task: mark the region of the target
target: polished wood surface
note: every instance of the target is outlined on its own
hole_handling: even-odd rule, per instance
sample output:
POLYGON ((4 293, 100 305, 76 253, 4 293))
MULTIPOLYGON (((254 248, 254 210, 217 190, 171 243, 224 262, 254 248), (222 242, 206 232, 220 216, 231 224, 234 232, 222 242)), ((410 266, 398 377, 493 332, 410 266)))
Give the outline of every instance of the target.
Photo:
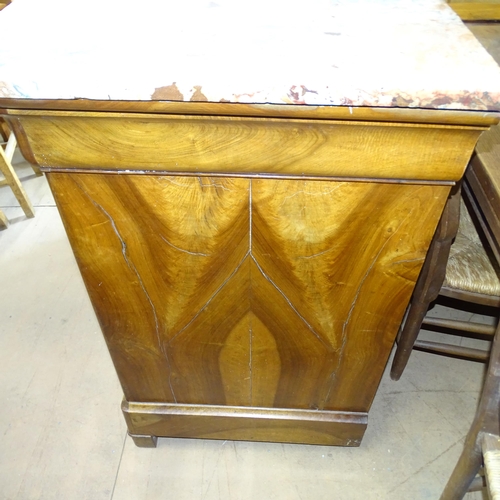
POLYGON ((488 112, 472 112, 460 110, 444 110, 389 107, 369 107, 290 105, 228 103, 212 102, 180 102, 163 100, 149 101, 126 101, 78 99, 52 99, 48 100, 4 98, 0 97, 0 114, 18 115, 23 111, 29 113, 43 111, 102 112, 147 113, 213 116, 262 117, 267 118, 327 119, 336 120, 363 121, 453 125, 461 126, 490 126, 498 123, 498 113, 494 111, 488 112))
POLYGON ((484 127, 417 124, 407 124, 296 119, 186 116, 174 115, 53 112, 18 112, 25 133, 30 139, 28 152, 45 171, 54 171, 62 169, 191 172, 218 173, 301 175, 444 181, 456 181, 462 176, 470 156, 471 151, 484 127))
POLYGON ((421 328, 431 327, 446 335, 470 337, 491 342, 496 327, 458 319, 439 318, 427 316, 430 305, 440 296, 453 299, 449 306, 458 310, 467 310, 473 303, 490 309, 487 314, 498 320, 496 311, 500 305, 499 281, 497 267, 491 259, 491 251, 496 245, 489 246, 486 242, 495 240, 481 207, 490 208, 489 200, 483 196, 483 192, 470 184, 469 179, 476 180, 478 156, 470 164, 461 189, 464 202, 460 208, 458 192, 448 202, 429 251, 409 306, 407 315, 398 337, 398 344, 391 370, 391 378, 399 380, 408 362, 413 349, 483 362, 488 360, 490 347, 488 342, 485 349, 477 349, 461 346, 446 342, 431 342, 418 339, 421 328), (449 260, 450 249, 454 250, 449 260))
MULTIPOLYGON (((130 433, 139 446, 154 446, 156 436, 170 436, 266 440, 358 446, 366 426, 366 418, 424 259, 452 186, 461 177, 479 134, 490 125, 492 114, 469 115, 407 111, 353 110, 365 120, 347 119, 350 109, 322 111, 296 110, 301 117, 283 116, 203 115, 201 106, 194 114, 161 113, 171 103, 160 103, 152 113, 149 102, 142 112, 91 111, 7 110, 4 115, 17 135, 24 155, 45 170, 125 394, 124 412, 130 433)), ((246 106, 250 114, 267 108, 246 106)), ((280 106, 266 109, 272 115, 280 106)))
MULTIPOLYGON (((498 463, 492 471, 486 457, 492 440, 498 449, 500 424, 499 415, 500 393, 500 325, 496 326, 489 356, 489 363, 480 399, 474 420, 467 434, 462 453, 446 486, 441 497, 442 500, 452 500, 465 497, 467 491, 472 491, 471 486, 483 465, 482 475, 488 478, 488 486, 490 486, 490 477, 498 479, 498 463)), ((463 188, 482 233, 487 241, 498 264, 500 263, 500 129, 497 125, 481 136, 465 177, 463 188)), ((498 495, 498 491, 488 491, 494 499, 498 495)), ((498 307, 498 302, 490 304, 498 307)))
POLYGON ((331 445, 359 446, 367 424, 367 414, 360 412, 343 412, 288 409, 201 405, 130 403, 124 400, 122 407, 130 434, 138 446, 153 447, 157 444, 150 437, 167 434, 172 437, 185 437, 209 439, 221 439, 331 445))
POLYGON ((159 176, 51 173, 47 175, 90 295, 129 401, 337 410, 366 412, 369 408, 440 213, 450 187, 318 181, 222 179, 159 176))

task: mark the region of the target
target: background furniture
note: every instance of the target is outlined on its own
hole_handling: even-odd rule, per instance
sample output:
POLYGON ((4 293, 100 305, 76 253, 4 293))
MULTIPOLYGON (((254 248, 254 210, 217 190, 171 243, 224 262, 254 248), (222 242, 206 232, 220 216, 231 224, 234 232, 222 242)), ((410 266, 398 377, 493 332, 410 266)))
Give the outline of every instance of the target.
MULTIPOLYGON (((0 138, 3 139, 3 143, 0 143, 0 172, 5 178, 4 183, 0 182, 0 185, 5 184, 11 188, 15 196, 27 217, 30 218, 34 217, 35 215, 32 205, 12 165, 12 158, 14 154, 17 143, 15 135, 10 132, 9 128, 5 126, 5 121, 0 118, 0 138)), ((0 229, 5 229, 8 225, 8 221, 4 214, 0 209, 0 229)), ((34 165, 32 167, 37 175, 42 174, 38 166, 34 165)))
MULTIPOLYGON (((494 327, 425 316, 429 305, 439 295, 457 300, 451 305, 464 308, 467 303, 496 307, 500 305, 499 294, 500 290, 496 262, 491 263, 490 252, 498 259, 498 240, 491 236, 491 229, 497 226, 495 211, 490 209, 488 224, 478 208, 471 190, 484 190, 474 180, 472 189, 467 179, 463 191, 463 195, 473 214, 474 223, 478 226, 476 230, 464 205, 460 208, 457 199, 446 213, 447 217, 442 223, 427 258, 427 262, 421 275, 398 338, 398 346, 391 370, 391 378, 399 380, 413 348, 433 352, 483 361, 488 359, 489 349, 481 350, 460 347, 455 345, 416 340, 421 326, 436 327, 457 335, 479 335, 490 340, 495 332, 494 327), (450 258, 450 245, 455 236, 457 241, 451 248, 450 258)), ((500 2, 451 2, 450 5, 482 42, 497 61, 500 54, 498 43, 499 32, 495 25, 487 22, 497 20, 500 9, 500 2)), ((500 160, 497 150, 500 143, 500 129, 497 125, 481 137, 473 163, 486 162, 480 169, 484 174, 494 171, 500 160)), ((480 202, 485 203, 486 197, 480 202)))
MULTIPOLYGON (((497 308, 500 306, 500 280, 496 269, 483 245, 465 204, 457 191, 454 197, 450 199, 426 259, 423 270, 419 278, 398 337, 398 343, 391 370, 391 378, 399 380, 411 354, 413 348, 435 353, 461 357, 481 361, 487 361, 489 354, 489 347, 482 350, 439 342, 417 340, 420 329, 427 327, 438 328, 454 335, 477 336, 491 340, 496 330, 494 326, 428 316, 427 312, 430 304, 439 296, 448 297, 456 301, 453 305, 460 309, 464 302, 497 308)), ((472 204, 469 184, 465 183, 464 194, 472 204)))
POLYGON ((491 355, 485 381, 476 414, 472 425, 465 440, 464 449, 454 470, 441 496, 441 500, 454 500, 463 498, 477 474, 480 468, 484 463, 484 472, 491 498, 497 498, 500 493, 499 486, 500 446, 500 424, 499 415, 500 393, 500 325, 496 330, 491 350, 491 355))
MULTIPOLYGON (((500 327, 497 327, 491 351, 488 369, 476 416, 465 441, 464 450, 442 495, 443 500, 462 498, 468 489, 481 465, 484 464, 485 472, 494 499, 498 494, 498 461, 500 453, 499 442, 500 425, 499 418, 500 379, 499 374, 500 352, 499 337, 500 327)), ((498 162, 500 145, 500 130, 495 127, 481 138, 467 173, 464 188, 471 202, 471 206, 498 261, 499 238, 500 190, 498 162)))

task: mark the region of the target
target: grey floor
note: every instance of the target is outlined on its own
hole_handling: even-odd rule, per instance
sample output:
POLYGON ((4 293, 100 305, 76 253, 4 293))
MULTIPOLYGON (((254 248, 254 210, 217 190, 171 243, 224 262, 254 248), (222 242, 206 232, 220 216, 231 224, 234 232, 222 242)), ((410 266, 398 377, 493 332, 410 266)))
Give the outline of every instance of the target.
MULTIPOLYGON (((44 177, 35 177, 29 166, 17 157, 16 169, 35 207, 37 217, 26 220, 8 187, 0 187, 0 206, 11 221, 10 228, 0 232, 0 459, 0 499, 112 499, 117 500, 176 499, 281 499, 285 500, 358 499, 437 499, 461 451, 463 440, 474 414, 483 375, 483 365, 414 351, 401 381, 394 382, 385 374, 369 416, 369 425, 360 448, 350 448, 202 440, 160 439, 157 449, 138 449, 126 434, 125 424, 120 411, 121 390, 47 184, 44 177)), ((479 492, 467 498, 483 498, 479 492)), ((478 319, 467 313, 466 318, 478 319)))

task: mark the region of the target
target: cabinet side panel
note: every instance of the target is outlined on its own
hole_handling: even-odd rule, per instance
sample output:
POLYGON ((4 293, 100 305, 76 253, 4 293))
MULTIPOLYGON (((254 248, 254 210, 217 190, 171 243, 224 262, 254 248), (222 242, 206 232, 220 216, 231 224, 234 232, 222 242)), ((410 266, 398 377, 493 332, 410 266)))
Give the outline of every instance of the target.
POLYGON ((448 193, 449 186, 405 185, 362 182, 271 180, 130 175, 51 173, 49 179, 78 262, 128 401, 366 412, 371 403, 448 193))
MULTIPOLYGON (((120 379, 128 400, 177 402, 176 386, 185 385, 185 380, 179 380, 179 370, 174 371, 169 342, 189 327, 200 313, 209 307, 214 298, 248 253, 248 181, 235 179, 222 182, 209 179, 72 174, 52 173, 48 178, 77 261, 120 379)), ((213 389, 213 379, 198 371, 191 374, 193 388, 199 380, 208 391, 213 389)), ((181 365, 183 375, 192 358, 189 354, 181 365)), ((180 400, 196 396, 188 392, 180 400)))
MULTIPOLYGON (((286 181, 279 182, 252 180, 252 255, 261 273, 286 300, 286 311, 277 308, 273 316, 286 315, 298 317, 306 327, 306 335, 319 341, 324 351, 322 362, 328 373, 322 372, 316 383, 309 402, 311 408, 348 411, 367 411, 375 394, 397 332, 449 192, 449 187, 336 182, 286 181)), ((283 405, 288 392, 292 392, 295 382, 283 376, 277 389, 276 401, 283 405)), ((319 361, 315 352, 303 352, 303 358, 319 361)), ((304 333, 288 331, 289 338, 304 333)), ((262 309, 272 307, 263 303, 262 309)), ((295 370, 301 370, 298 361, 295 370)))

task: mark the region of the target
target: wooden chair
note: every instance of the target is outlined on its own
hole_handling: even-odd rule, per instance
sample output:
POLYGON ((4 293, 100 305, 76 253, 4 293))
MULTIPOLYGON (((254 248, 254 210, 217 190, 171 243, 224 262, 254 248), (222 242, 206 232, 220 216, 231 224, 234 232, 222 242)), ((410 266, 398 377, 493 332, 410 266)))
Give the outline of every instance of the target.
MULTIPOLYGON (((489 358, 489 365, 475 418, 466 438, 463 451, 441 497, 442 500, 454 500, 462 498, 467 491, 472 491, 482 488, 483 479, 476 476, 482 465, 491 498, 500 498, 500 346, 500 325, 496 327, 489 358)), ((482 136, 467 170, 462 189, 464 199, 480 233, 484 238, 496 264, 500 263, 500 167, 500 126, 496 126, 482 136)), ((458 201, 458 190, 450 197, 416 287, 415 292, 426 299, 440 292, 449 296, 463 298, 460 292, 456 291, 464 284, 447 281, 443 283, 444 274, 451 268, 441 265, 448 260, 451 240, 456 229, 458 201), (439 273, 432 273, 438 267, 439 273)), ((393 363, 393 378, 399 378, 411 351, 411 340, 405 344, 404 326, 400 340, 401 350, 409 349, 393 363)), ((407 316, 411 321, 418 320, 417 314, 411 312, 411 305, 407 316)), ((488 296, 491 305, 497 306, 498 297, 488 296)), ((460 252, 450 253, 450 259, 464 257, 460 252)), ((411 302, 416 304, 415 294, 411 302)), ((480 295, 485 290, 479 289, 480 295)))
MULTIPOLYGON (((4 120, 0 119, 0 172, 5 178, 0 185, 9 185, 27 217, 30 218, 34 217, 34 210, 22 185, 13 168, 11 163, 17 143, 15 136, 8 128, 4 120)), ((0 209, 0 229, 5 229, 8 225, 8 221, 4 213, 0 209)), ((33 167, 36 174, 42 175, 38 167, 33 167)))
MULTIPOLYGON (((417 340, 420 329, 427 327, 440 329, 452 335, 476 336, 491 340, 495 332, 494 326, 449 319, 435 318, 426 315, 430 304, 439 296, 447 297, 458 300, 459 304, 464 302, 497 308, 500 308, 500 283, 499 274, 486 250, 457 187, 450 197, 430 248, 409 306, 405 320, 398 336, 398 344, 391 370, 391 379, 399 380, 414 348, 431 352, 480 361, 487 361, 489 354, 489 348, 483 350, 464 347, 450 344, 417 340)), ((470 187, 466 181, 463 191, 463 198, 471 205, 470 187)))
MULTIPOLYGON (((463 451, 441 497, 442 500, 448 500, 462 498, 467 490, 472 491, 471 485, 480 466, 484 464, 484 474, 487 479, 490 496, 495 499, 500 498, 499 434, 500 430, 499 414, 500 374, 500 325, 492 345, 488 370, 475 418, 467 436, 463 451)), ((497 262, 500 262, 500 127, 496 126, 481 136, 467 173, 464 189, 482 231, 497 262)), ((464 20, 500 20, 500 3, 484 2, 478 4, 464 3, 459 6, 451 4, 464 20)), ((500 56, 496 42, 497 31, 493 28, 488 39, 493 42, 489 50, 500 64, 500 56)))
POLYGON ((490 360, 481 396, 474 420, 466 438, 463 451, 451 476, 441 496, 441 500, 455 500, 463 498, 467 491, 473 491, 479 489, 475 486, 470 487, 476 482, 482 485, 484 479, 476 477, 482 465, 491 499, 500 499, 500 440, 499 436, 500 428, 499 408, 500 400, 500 325, 496 330, 492 346, 490 360))

